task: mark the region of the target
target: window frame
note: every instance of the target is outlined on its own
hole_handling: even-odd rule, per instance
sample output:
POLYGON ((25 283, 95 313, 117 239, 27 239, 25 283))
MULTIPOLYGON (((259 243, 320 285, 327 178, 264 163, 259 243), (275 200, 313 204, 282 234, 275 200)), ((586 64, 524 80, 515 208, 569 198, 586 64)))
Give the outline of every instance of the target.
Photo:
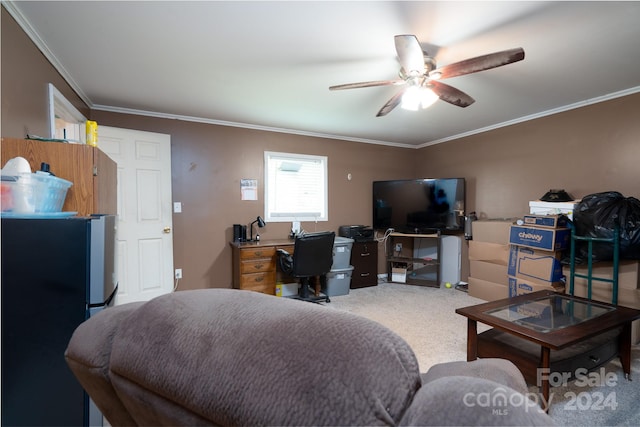
POLYGON ((64 96, 52 83, 48 83, 49 107, 49 121, 50 133, 49 137, 53 139, 63 139, 78 143, 86 143, 86 138, 85 125, 87 118, 67 100, 64 96))
POLYGON ((311 221, 315 222, 322 221, 328 221, 328 156, 323 156, 282 152, 264 151, 264 214, 266 222, 294 222, 311 221), (270 208, 270 187, 276 184, 270 181, 274 178, 270 176, 270 163, 277 160, 295 163, 300 162, 319 161, 321 165, 320 190, 321 194, 318 197, 323 199, 315 201, 322 205, 320 214, 317 216, 304 215, 304 212, 296 213, 290 216, 280 215, 274 215, 270 208))

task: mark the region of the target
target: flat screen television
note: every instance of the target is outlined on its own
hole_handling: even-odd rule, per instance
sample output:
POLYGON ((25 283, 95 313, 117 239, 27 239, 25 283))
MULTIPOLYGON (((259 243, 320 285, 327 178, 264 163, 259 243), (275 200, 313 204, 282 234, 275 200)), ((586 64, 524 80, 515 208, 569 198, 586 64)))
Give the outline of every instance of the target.
POLYGON ((425 179, 378 181, 373 181, 373 228, 379 230, 386 230, 392 227, 396 232, 417 233, 425 233, 439 230, 464 231, 465 190, 465 178, 447 178, 445 179, 425 179))

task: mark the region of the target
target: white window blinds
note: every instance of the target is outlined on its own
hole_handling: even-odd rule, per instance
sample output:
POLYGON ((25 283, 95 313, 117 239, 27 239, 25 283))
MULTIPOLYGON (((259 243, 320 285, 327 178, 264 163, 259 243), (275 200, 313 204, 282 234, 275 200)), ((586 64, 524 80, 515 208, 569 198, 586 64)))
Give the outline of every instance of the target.
POLYGON ((328 220, 327 209, 327 157, 286 153, 265 152, 265 221, 270 222, 313 221, 324 221, 328 220))

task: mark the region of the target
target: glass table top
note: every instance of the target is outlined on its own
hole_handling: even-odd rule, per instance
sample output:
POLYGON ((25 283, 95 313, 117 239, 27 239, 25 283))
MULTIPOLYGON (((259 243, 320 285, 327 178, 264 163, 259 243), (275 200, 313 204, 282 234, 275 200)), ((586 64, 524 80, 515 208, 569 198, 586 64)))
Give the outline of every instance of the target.
POLYGON ((487 311, 486 314, 541 332, 550 332, 578 324, 587 320, 593 319, 606 313, 615 310, 615 307, 608 306, 594 302, 576 300, 568 296, 558 295, 551 295, 520 303, 516 303, 487 311))

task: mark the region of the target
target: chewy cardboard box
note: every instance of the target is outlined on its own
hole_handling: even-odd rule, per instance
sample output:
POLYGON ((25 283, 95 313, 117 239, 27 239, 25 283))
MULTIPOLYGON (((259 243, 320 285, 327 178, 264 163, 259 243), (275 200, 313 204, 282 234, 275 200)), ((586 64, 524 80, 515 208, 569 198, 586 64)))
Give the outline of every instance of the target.
POLYGON ((470 260, 470 276, 479 279, 480 279, 508 286, 508 277, 507 266, 490 262, 484 261, 470 260))
POLYGON ((502 244, 482 242, 471 240, 469 243, 469 260, 484 261, 507 266, 509 261, 509 244, 502 244))
POLYGON ((559 292, 564 292, 564 285, 560 282, 545 282, 518 278, 509 276, 509 297, 513 297, 543 290, 549 290, 559 292))
MULTIPOLYGON (((618 272, 618 289, 640 289, 640 260, 620 260, 618 272)), ((593 263, 592 269, 592 277, 596 277, 608 279, 613 279, 613 262, 604 262, 593 263)), ((575 272, 578 274, 588 275, 588 269, 587 265, 576 265, 575 272)), ((579 283, 586 286, 587 282, 586 278, 575 277, 575 284, 579 283)), ((597 283, 595 280, 593 283, 597 283)))
POLYGON ((507 245, 509 242, 509 234, 510 226, 516 222, 517 218, 503 218, 501 219, 486 219, 474 221, 472 223, 472 240, 478 242, 483 242, 507 245))
POLYGON ((526 279, 535 279, 550 282, 556 282, 561 280, 563 276, 561 260, 562 256, 562 251, 546 251, 515 245, 511 245, 508 269, 508 275, 511 276, 526 279))
POLYGON ((523 216, 523 221, 524 225, 531 226, 553 228, 563 228, 567 227, 568 223, 566 215, 537 215, 532 214, 523 216))
POLYGON ((517 245, 524 246, 550 251, 554 251, 563 250, 569 248, 570 242, 570 234, 571 230, 567 228, 554 229, 538 227, 526 226, 512 225, 510 229, 510 238, 509 243, 517 245))
POLYGON ((509 290, 508 286, 472 277, 468 277, 468 295, 488 301, 492 301, 507 298, 509 297, 509 290))

